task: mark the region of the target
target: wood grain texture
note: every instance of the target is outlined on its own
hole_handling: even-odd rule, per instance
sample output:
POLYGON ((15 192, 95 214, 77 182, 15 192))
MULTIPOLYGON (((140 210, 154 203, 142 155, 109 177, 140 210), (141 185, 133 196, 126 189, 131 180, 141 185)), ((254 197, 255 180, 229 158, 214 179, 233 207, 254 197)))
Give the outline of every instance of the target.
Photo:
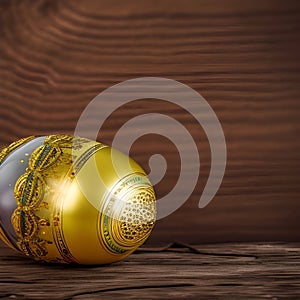
POLYGON ((0 297, 7 299, 165 299, 285 299, 299 299, 300 295, 300 243, 276 244, 255 243, 251 244, 232 243, 230 244, 207 245, 197 246, 201 251, 212 252, 214 256, 192 253, 184 248, 171 248, 163 252, 155 252, 141 251, 132 255, 124 261, 112 265, 99 267, 43 265, 17 255, 5 246, 0 245, 0 297), (241 256, 222 256, 222 254, 233 254, 241 256))
MULTIPOLYGON (((138 114, 157 111, 167 114, 185 124, 196 139, 202 163, 198 184, 187 203, 173 215, 159 222, 148 243, 157 243, 178 240, 195 243, 228 241, 299 240, 299 220, 300 216, 299 185, 300 166, 299 153, 300 105, 299 101, 300 57, 300 1, 218 1, 134 1, 130 2, 50 0, 9 0, 0 2, 0 126, 1 130, 0 143, 1 147, 21 137, 34 134, 73 133, 78 119, 85 106, 99 93, 112 85, 128 79, 144 76, 166 77, 185 83, 203 95, 215 111, 222 124, 226 138, 228 151, 227 169, 222 186, 212 203, 204 209, 198 209, 197 205, 209 173, 210 163, 210 152, 205 134, 192 117, 178 107, 158 105, 158 101, 145 99, 119 109, 105 124, 99 135, 100 141, 110 144, 116 131, 125 121, 138 114)), ((147 160, 151 154, 159 152, 164 153, 169 167, 166 178, 155 187, 159 197, 167 193, 175 183, 178 175, 178 154, 174 146, 161 137, 149 136, 134 143, 131 154, 140 164, 147 168, 147 160)))

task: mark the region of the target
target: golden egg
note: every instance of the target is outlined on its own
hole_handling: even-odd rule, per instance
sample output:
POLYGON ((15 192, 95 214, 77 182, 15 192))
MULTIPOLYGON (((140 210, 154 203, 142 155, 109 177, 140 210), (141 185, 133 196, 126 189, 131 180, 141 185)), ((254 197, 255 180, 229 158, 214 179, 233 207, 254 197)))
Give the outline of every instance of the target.
POLYGON ((58 263, 105 264, 118 261, 126 257, 143 244, 150 234, 155 222, 156 211, 154 190, 146 175, 145 171, 133 160, 126 155, 103 144, 83 138, 64 135, 53 135, 49 136, 37 137, 32 136, 18 141, 5 148, 0 154, 0 237, 7 245, 31 258, 41 261, 58 263))

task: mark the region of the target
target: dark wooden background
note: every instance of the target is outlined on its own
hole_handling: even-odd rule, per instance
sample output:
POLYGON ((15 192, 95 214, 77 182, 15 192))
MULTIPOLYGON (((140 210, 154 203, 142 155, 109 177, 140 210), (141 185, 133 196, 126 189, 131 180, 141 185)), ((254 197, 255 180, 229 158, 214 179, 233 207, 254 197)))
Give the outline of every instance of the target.
MULTIPOLYGON (((187 203, 174 214, 158 222, 148 243, 166 243, 173 240, 195 243, 231 241, 275 241, 300 240, 299 225, 300 214, 299 191, 300 162, 299 157, 300 104, 299 100, 300 58, 300 1, 202 1, 152 1, 40 0, 0 0, 0 146, 2 147, 19 138, 34 134, 73 133, 77 121, 84 107, 99 93, 112 85, 128 79, 144 76, 166 77, 185 83, 202 94, 214 109, 222 124, 227 141, 228 163, 223 183, 215 199, 204 209, 198 209, 197 204, 209 173, 210 159, 208 143, 202 130, 177 107, 159 106, 157 101, 146 100, 128 105, 117 111, 106 123, 98 137, 102 142, 110 144, 116 131, 124 122, 137 114, 156 111, 167 113, 184 123, 194 136, 202 141, 198 146, 203 164, 198 185, 187 203)), ((142 138, 134 144, 131 155, 147 169, 147 158, 153 153, 161 151, 166 157, 169 167, 167 176, 156 188, 158 196, 167 193, 175 183, 178 170, 178 156, 173 146, 161 137, 153 135, 142 138)))

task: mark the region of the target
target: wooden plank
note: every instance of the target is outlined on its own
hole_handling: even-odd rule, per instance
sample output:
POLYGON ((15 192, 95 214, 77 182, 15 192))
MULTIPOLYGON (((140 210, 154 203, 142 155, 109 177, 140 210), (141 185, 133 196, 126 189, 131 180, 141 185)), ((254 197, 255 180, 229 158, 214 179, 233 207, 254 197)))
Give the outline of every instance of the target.
POLYGON ((125 261, 106 266, 97 266, 99 267, 49 265, 41 264, 20 256, 1 243, 0 254, 0 298, 17 299, 115 299, 119 297, 126 299, 167 299, 171 298, 204 299, 300 299, 300 243, 245 243, 211 244, 194 247, 199 250, 212 253, 215 255, 196 254, 186 248, 178 247, 169 248, 161 252, 155 252, 151 249, 141 250, 127 258, 125 261), (221 256, 225 254, 232 254, 236 256, 221 256))
MULTIPOLYGON (((196 243, 226 241, 256 241, 299 240, 300 192, 299 178, 300 172, 299 148, 300 112, 299 105, 300 53, 299 49, 300 7, 299 1, 276 1, 258 0, 243 2, 233 0, 225 1, 165 1, 138 1, 115 3, 111 1, 31 0, 0 1, 0 143, 1 147, 21 137, 36 134, 66 133, 72 134, 82 111, 92 98, 105 89, 124 80, 145 76, 155 76, 171 78, 185 83, 203 95, 214 109, 222 124, 227 141, 228 159, 226 172, 222 186, 213 202, 203 210, 196 208, 209 173, 210 163, 210 151, 204 131, 180 108, 167 105, 162 105, 153 100, 143 100, 137 104, 130 104, 117 111, 106 123, 98 139, 110 145, 116 132, 125 121, 138 114, 157 111, 178 119, 194 135, 201 158, 201 172, 198 183, 187 204, 167 219, 159 221, 149 243, 157 243, 178 240, 196 243)), ((154 153, 164 153, 168 163, 168 173, 162 182, 156 186, 157 196, 162 196, 172 188, 178 175, 179 162, 176 150, 170 143, 155 136, 145 138, 133 146, 131 154, 146 169, 149 156, 154 153)))

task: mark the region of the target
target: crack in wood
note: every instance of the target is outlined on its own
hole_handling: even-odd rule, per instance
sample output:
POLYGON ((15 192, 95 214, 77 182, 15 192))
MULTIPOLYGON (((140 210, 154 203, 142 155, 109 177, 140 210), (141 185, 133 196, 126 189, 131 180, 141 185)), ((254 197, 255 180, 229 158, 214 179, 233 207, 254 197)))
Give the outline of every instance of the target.
POLYGON ((120 291, 129 290, 137 290, 150 289, 154 289, 180 287, 190 287, 195 286, 195 284, 189 283, 177 283, 179 284, 175 284, 155 285, 147 285, 127 286, 123 286, 112 288, 102 289, 90 291, 81 292, 72 294, 72 295, 66 297, 65 300, 71 299, 77 296, 89 295, 92 294, 103 293, 120 291))
POLYGON ((177 252, 179 253, 188 252, 180 250, 183 248, 187 249, 190 253, 205 255, 211 256, 215 256, 236 257, 247 257, 256 259, 259 257, 256 255, 240 253, 224 253, 212 252, 202 251, 193 246, 186 243, 180 242, 173 242, 163 247, 151 248, 143 247, 139 248, 134 252, 137 253, 166 252, 170 251, 171 252, 177 252))

